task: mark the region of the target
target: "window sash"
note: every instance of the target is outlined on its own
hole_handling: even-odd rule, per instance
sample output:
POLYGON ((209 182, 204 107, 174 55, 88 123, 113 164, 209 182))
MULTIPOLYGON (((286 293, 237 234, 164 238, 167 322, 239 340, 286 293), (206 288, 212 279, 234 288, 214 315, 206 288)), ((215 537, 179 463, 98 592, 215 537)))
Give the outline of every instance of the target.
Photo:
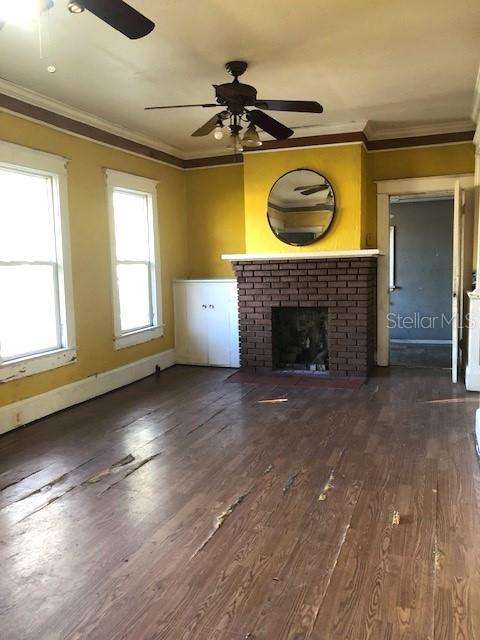
POLYGON ((1 335, 0 338, 0 364, 19 360, 42 354, 46 354, 64 348, 62 337, 64 335, 60 302, 59 279, 59 267, 56 262, 42 261, 0 261, 0 269, 15 266, 28 266, 33 267, 37 266, 44 267, 46 266, 51 268, 51 274, 53 287, 54 301, 55 333, 56 339, 56 343, 45 348, 22 352, 7 356, 2 356, 1 349, 1 335))
MULTIPOLYGON (((149 323, 135 327, 126 329, 121 329, 121 315, 120 320, 121 335, 127 335, 136 332, 152 328, 155 326, 155 309, 153 297, 154 286, 153 284, 155 280, 155 264, 150 261, 120 260, 116 260, 117 267, 120 265, 139 265, 147 267, 148 287, 148 297, 149 319, 149 323)), ((118 296, 120 292, 118 284, 118 279, 117 277, 118 296)))
POLYGON ((155 240, 153 222, 153 205, 152 194, 148 192, 139 191, 118 186, 113 186, 111 190, 111 201, 113 220, 113 245, 115 272, 116 296, 116 308, 118 328, 118 337, 125 336, 134 333, 151 329, 158 326, 157 291, 155 240), (149 260, 122 260, 117 258, 116 231, 116 223, 114 201, 114 196, 117 192, 137 195, 145 198, 147 207, 148 250, 149 260), (150 322, 148 324, 132 328, 122 329, 122 323, 120 311, 120 289, 118 281, 117 271, 118 265, 143 265, 147 267, 148 279, 148 302, 150 322))
MULTIPOLYGON (((50 219, 52 228, 53 235, 50 239, 48 250, 49 257, 58 262, 59 248, 61 249, 61 235, 59 235, 59 210, 58 176, 47 172, 20 166, 11 166, 0 162, 0 169, 5 173, 10 173, 16 176, 20 176, 34 178, 41 178, 45 180, 45 184, 47 200, 47 214, 50 219)), ((25 258, 21 254, 21 249, 15 257, 8 261, 13 262, 44 262, 41 260, 37 260, 25 258)), ((1 192, 0 194, 0 202, 1 200, 1 192)))
POLYGON ((2 170, 26 176, 42 176, 47 180, 48 198, 47 206, 52 219, 52 228, 53 234, 52 243, 54 255, 52 260, 37 260, 23 259, 18 251, 18 259, 10 260, 0 260, 0 267, 23 266, 46 266, 51 267, 53 284, 55 328, 56 344, 49 347, 31 351, 26 351, 9 356, 2 356, 1 349, 1 335, 0 339, 0 364, 8 363, 59 350, 68 346, 68 338, 66 328, 65 292, 60 291, 61 287, 66 285, 63 281, 63 259, 59 185, 57 175, 32 168, 5 164, 0 164, 2 170))

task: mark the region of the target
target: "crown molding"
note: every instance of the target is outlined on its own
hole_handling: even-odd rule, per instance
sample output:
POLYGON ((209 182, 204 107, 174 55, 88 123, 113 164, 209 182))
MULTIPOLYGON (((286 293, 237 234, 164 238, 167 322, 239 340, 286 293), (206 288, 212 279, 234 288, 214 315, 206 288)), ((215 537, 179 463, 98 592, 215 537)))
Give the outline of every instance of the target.
MULTIPOLYGON (((7 111, 71 134, 86 139, 180 169, 190 169, 243 164, 243 155, 233 155, 231 150, 221 145, 197 152, 184 151, 138 132, 134 131, 0 78, 0 110, 7 111)), ((364 145, 368 151, 465 142, 473 140, 475 125, 470 119, 434 124, 428 124, 400 127, 383 126, 373 121, 362 121, 343 124, 335 123, 328 125, 308 125, 293 128, 297 132, 309 132, 306 136, 294 137, 280 141, 262 138, 264 142, 261 149, 246 150, 246 153, 253 153, 355 143, 364 145)), ((480 72, 478 74, 473 114, 480 118, 480 72)), ((479 125, 476 137, 480 138, 479 125)))
POLYGON ((155 149, 165 153, 182 157, 182 152, 180 149, 167 144, 159 140, 130 129, 67 104, 34 91, 0 78, 0 93, 37 107, 50 111, 54 113, 112 134, 155 149))
POLYGON ((369 121, 364 130, 366 136, 368 141, 387 140, 392 140, 406 138, 420 138, 432 136, 440 136, 450 134, 469 132, 474 130, 475 126, 472 120, 468 118, 441 123, 429 124, 428 123, 395 127, 382 125, 373 121, 369 121))

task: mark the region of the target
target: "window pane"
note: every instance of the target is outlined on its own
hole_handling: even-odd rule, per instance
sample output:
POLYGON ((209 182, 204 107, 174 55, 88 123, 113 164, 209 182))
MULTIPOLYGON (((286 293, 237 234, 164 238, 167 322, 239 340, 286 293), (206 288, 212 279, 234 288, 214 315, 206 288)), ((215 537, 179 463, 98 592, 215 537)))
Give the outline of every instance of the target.
POLYGON ((124 332, 153 325, 150 300, 149 266, 143 264, 118 264, 117 271, 120 309, 121 331, 124 332))
POLYGON ((114 211, 117 260, 122 261, 132 260, 137 261, 150 261, 150 243, 148 205, 148 195, 131 193, 120 190, 114 190, 114 211))
POLYGON ((52 191, 52 178, 10 170, 0 169, 0 261, 55 261, 55 242, 52 191))
POLYGON ((31 353, 54 349, 60 346, 57 334, 57 319, 54 277, 54 268, 50 266, 0 266, 0 298, 2 306, 0 316, 0 351, 2 358, 7 359, 31 353))

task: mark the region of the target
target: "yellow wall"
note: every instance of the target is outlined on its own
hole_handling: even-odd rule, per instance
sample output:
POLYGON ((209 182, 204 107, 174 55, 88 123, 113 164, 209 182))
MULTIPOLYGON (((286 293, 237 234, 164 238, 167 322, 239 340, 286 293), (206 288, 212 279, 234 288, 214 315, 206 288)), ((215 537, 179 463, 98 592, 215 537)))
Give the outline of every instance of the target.
POLYGON ((191 170, 186 172, 188 225, 189 276, 193 278, 233 278, 231 263, 221 260, 222 253, 245 253, 244 189, 242 165, 212 168, 191 170))
POLYGON ((366 233, 365 246, 376 247, 376 186, 374 181, 379 180, 424 177, 442 175, 466 174, 474 172, 475 164, 475 146, 471 143, 454 144, 425 147, 371 152, 367 154, 366 172, 367 178, 367 189, 366 198, 367 202, 366 233))
POLYGON ((246 153, 244 160, 245 221, 246 251, 251 253, 280 252, 298 253, 308 251, 347 249, 359 249, 362 245, 361 215, 362 201, 362 146, 358 144, 260 153, 246 153), (336 212, 334 220, 326 235, 314 243, 305 247, 296 247, 285 244, 274 236, 269 226, 266 213, 268 195, 272 185, 283 174, 296 168, 307 168, 315 170, 324 175, 332 183, 336 200, 336 212))
POLYGON ((371 164, 372 180, 378 180, 393 179, 455 174, 470 173, 474 172, 475 154, 475 146, 471 143, 460 143, 458 144, 441 145, 435 146, 372 152, 368 153, 371 164))
POLYGON ((77 363, 1 385, 0 390, 0 406, 35 395, 78 380, 98 372, 103 372, 173 347, 174 343, 172 294, 172 279, 187 276, 187 232, 185 198, 185 172, 81 139, 5 113, 0 113, 0 139, 64 156, 70 159, 68 166, 68 186, 75 315, 78 356, 77 363), (159 180, 158 191, 158 204, 165 331, 164 337, 151 342, 117 351, 113 350, 112 293, 104 167, 115 169, 159 180))

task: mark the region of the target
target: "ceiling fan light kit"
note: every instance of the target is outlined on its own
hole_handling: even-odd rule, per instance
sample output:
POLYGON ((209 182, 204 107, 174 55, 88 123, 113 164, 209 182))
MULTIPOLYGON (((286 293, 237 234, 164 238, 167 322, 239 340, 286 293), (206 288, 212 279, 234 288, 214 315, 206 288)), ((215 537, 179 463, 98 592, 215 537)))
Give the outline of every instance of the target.
POLYGON ((323 107, 315 101, 281 100, 265 100, 257 99, 257 91, 255 87, 239 82, 238 78, 247 70, 248 64, 244 61, 232 61, 225 64, 225 70, 234 77, 232 82, 214 85, 216 99, 215 103, 184 105, 172 105, 144 108, 149 110, 191 107, 201 107, 205 108, 218 107, 224 108, 221 112, 209 120, 191 135, 195 137, 206 136, 213 132, 213 136, 217 141, 223 138, 224 121, 228 121, 227 126, 230 132, 228 147, 237 152, 243 151, 243 147, 255 148, 263 144, 259 136, 257 128, 262 130, 277 140, 283 140, 293 135, 294 131, 263 111, 274 110, 290 112, 323 113, 323 107), (247 127, 244 135, 240 138, 240 133, 244 128, 243 124, 247 127))

